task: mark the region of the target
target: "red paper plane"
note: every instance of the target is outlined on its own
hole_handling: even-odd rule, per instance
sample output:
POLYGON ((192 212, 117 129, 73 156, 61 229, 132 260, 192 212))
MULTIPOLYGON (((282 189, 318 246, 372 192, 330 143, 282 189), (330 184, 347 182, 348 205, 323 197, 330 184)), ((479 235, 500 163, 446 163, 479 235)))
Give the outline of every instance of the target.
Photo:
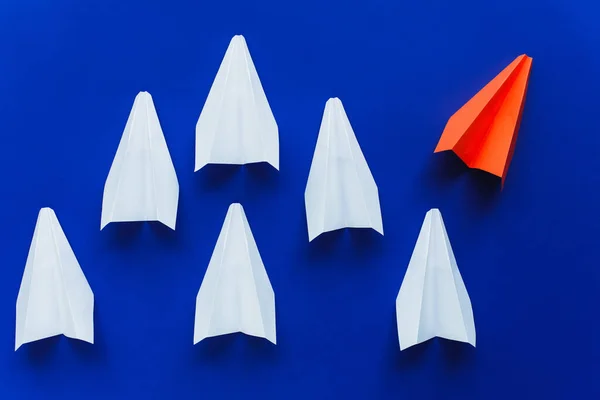
POLYGON ((434 152, 451 150, 456 154, 471 168, 479 169, 500 177, 503 185, 515 146, 523 108, 525 100, 532 59, 526 55, 522 55, 517 58, 473 97, 449 119, 434 152))

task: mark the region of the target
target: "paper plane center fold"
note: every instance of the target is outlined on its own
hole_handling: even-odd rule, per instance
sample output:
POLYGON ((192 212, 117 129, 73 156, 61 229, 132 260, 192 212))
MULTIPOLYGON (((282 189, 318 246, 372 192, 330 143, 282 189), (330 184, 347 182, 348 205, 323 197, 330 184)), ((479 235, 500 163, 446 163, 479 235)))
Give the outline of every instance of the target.
POLYGON ((267 99, 244 37, 238 34, 231 41, 220 66, 196 125, 196 151, 195 172, 207 164, 242 164, 266 162, 279 170, 279 150, 278 127, 267 99))
POLYGON ((208 337, 240 332, 253 336, 265 338, 276 345, 275 304, 274 293, 243 209, 240 204, 236 203, 229 207, 226 217, 207 270, 197 296, 194 337, 194 344, 208 337))
POLYGON ((377 186, 365 159, 340 99, 332 98, 327 101, 322 120, 305 192, 305 201, 309 238, 309 242, 322 233, 343 228, 371 228, 383 235, 383 227, 377 186))

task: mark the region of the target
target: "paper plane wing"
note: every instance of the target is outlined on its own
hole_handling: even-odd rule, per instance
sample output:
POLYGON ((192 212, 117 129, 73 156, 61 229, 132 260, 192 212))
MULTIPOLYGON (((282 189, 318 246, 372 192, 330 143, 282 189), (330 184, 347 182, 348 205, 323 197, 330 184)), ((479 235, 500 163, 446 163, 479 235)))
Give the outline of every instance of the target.
POLYGON ((470 300, 455 259, 440 212, 436 209, 432 209, 426 215, 396 301, 397 324, 400 346, 402 350, 437 336, 455 341, 468 342, 475 347, 476 337, 474 319, 470 300))
POLYGON ((62 334, 68 337, 94 343, 93 311, 94 307, 94 296, 53 210, 49 208, 42 208, 39 213, 22 280, 16 303, 16 322, 15 351, 23 344, 62 334))
POLYGON ((479 169, 500 177, 504 183, 515 145, 526 95, 532 60, 528 55, 522 55, 517 58, 450 118, 434 152, 452 150, 471 168, 479 169))
POLYGON ((101 229, 111 222, 148 221, 158 221, 175 230, 179 193, 179 184, 152 98, 148 92, 140 92, 136 97, 105 184, 102 208, 101 229))
POLYGON ((207 164, 244 164, 260 162, 267 162, 279 170, 279 150, 278 127, 268 102, 245 40, 243 36, 237 34, 231 41, 218 71, 196 125, 196 149, 195 172, 207 164))
POLYGON ((274 293, 241 204, 234 203, 230 206, 204 278, 197 296, 194 335, 194 345, 205 338, 239 332, 253 336, 265 338, 276 345, 275 302, 274 293))
POLYGON ((371 228, 383 235, 383 227, 377 186, 365 159, 340 99, 332 98, 327 101, 308 178, 305 194, 305 201, 309 238, 310 242, 322 233, 343 228, 371 228))

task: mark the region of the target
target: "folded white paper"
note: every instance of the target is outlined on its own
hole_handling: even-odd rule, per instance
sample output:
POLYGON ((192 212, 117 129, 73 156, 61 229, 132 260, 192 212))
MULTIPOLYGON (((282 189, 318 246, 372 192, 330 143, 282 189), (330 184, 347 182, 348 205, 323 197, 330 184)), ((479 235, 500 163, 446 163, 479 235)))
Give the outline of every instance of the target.
POLYGON ((22 280, 16 303, 16 322, 15 351, 23 344, 62 334, 68 337, 94 343, 93 311, 94 307, 94 296, 53 210, 49 208, 42 208, 39 213, 22 280))
POLYGON ((239 332, 254 336, 265 338, 276 345, 275 301, 274 293, 241 204, 230 205, 207 270, 197 296, 194 335, 194 345, 205 338, 239 332))
POLYGON ((179 193, 179 184, 152 98, 148 92, 140 92, 136 97, 105 184, 102 207, 101 230, 110 222, 145 221, 158 221, 175 230, 179 193))
POLYGON ((309 238, 310 242, 322 233, 343 228, 371 228, 383 235, 383 227, 377 186, 365 159, 340 99, 332 98, 327 101, 308 178, 305 194, 305 201, 309 238))
POLYGON ((475 347, 476 337, 473 313, 470 300, 455 259, 439 209, 432 209, 426 215, 396 301, 397 323, 400 346, 401 350, 435 337, 439 337, 462 342, 468 342, 475 347))
POLYGON ((246 164, 266 161, 279 170, 279 150, 278 127, 268 102, 245 40, 243 36, 237 34, 231 41, 218 71, 196 125, 196 149, 195 172, 207 164, 246 164))

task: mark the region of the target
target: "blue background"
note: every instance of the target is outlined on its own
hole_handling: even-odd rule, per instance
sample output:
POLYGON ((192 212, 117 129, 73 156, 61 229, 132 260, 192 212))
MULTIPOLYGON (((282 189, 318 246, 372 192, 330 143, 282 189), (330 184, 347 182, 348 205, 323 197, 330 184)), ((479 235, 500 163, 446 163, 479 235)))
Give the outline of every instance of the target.
POLYGON ((595 210, 600 202, 598 95, 600 88, 600 25, 596 22, 600 6, 584 1, 533 0, 477 1, 227 1, 5 0, 0 7, 0 150, 2 234, 0 280, 0 394, 3 399, 168 399, 173 398, 352 399, 504 399, 508 396, 551 399, 599 398, 600 389, 598 233, 600 221, 595 210), (244 34, 280 129, 281 172, 264 165, 242 167, 210 166, 194 174, 194 127, 229 41, 236 34, 244 34), (276 294, 278 346, 240 334, 214 338, 192 346, 195 299, 228 207, 231 202, 242 202, 276 294), (95 345, 59 337, 28 344, 14 353, 15 302, 39 208, 54 208, 95 294, 95 345), (426 210, 440 207, 473 305, 478 347, 436 339, 401 353, 396 338, 395 301, 426 210), (308 244, 303 195, 325 101, 340 96, 380 190, 385 236, 367 230, 337 231, 308 244), (180 201, 176 232, 156 223, 113 224, 99 231, 103 187, 134 98, 143 89, 153 96, 180 183, 180 201), (526 106, 514 156, 503 191, 497 179, 465 168, 455 157, 432 153, 449 116, 522 52, 534 58, 526 106))

